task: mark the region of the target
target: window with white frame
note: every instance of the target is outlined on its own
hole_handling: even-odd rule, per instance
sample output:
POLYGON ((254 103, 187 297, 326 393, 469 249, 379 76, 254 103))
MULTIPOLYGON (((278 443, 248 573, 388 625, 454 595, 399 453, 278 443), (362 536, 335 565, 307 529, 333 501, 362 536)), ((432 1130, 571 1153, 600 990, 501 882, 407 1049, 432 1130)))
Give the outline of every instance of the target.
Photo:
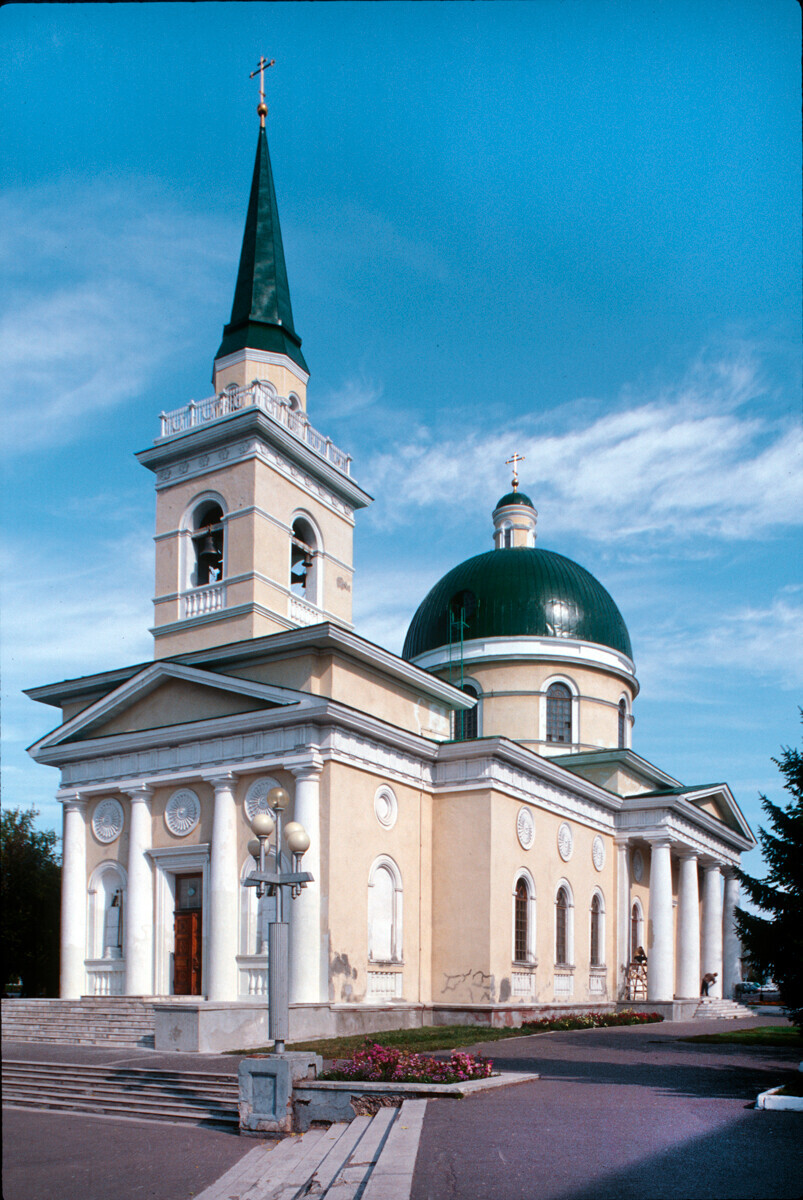
POLYGON ((390 857, 384 855, 376 859, 370 870, 368 888, 368 956, 370 962, 400 962, 402 958, 402 936, 403 894, 401 874, 397 865, 390 857))
POLYGON ((639 948, 643 947, 644 931, 644 923, 642 907, 640 901, 636 900, 632 905, 630 917, 630 959, 633 960, 639 948))
POLYGON ((626 701, 623 697, 619 702, 618 707, 618 748, 623 749, 627 747, 627 705, 626 701))
POLYGON ((572 740, 572 693, 569 687, 563 683, 555 682, 548 687, 546 695, 546 741, 550 743, 563 743, 570 744, 572 740))
POLYGON ((118 862, 108 861, 99 865, 92 874, 88 888, 89 910, 87 956, 91 959, 120 959, 123 952, 123 927, 126 885, 126 875, 123 867, 118 862))
POLYGON ((471 709, 454 711, 454 722, 455 740, 459 741, 473 739, 478 737, 479 723, 479 692, 475 685, 467 683, 461 689, 466 695, 476 699, 478 703, 471 709))
POLYGON ((571 890, 566 882, 562 882, 558 888, 555 900, 555 963, 561 967, 573 964, 573 901, 571 890))
POLYGON ((527 870, 520 870, 516 877, 513 893, 513 962, 535 964, 535 888, 533 878, 527 870))
POLYGON ((590 916, 590 966, 599 967, 604 965, 604 916, 605 910, 603 897, 601 891, 595 891, 591 901, 590 916))

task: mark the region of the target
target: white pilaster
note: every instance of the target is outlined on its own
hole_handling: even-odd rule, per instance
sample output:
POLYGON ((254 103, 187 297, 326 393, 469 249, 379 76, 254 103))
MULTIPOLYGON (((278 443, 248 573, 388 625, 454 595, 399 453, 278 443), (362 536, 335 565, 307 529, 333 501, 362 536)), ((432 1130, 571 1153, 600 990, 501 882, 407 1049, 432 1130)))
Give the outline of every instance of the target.
POLYGON ((720 865, 716 863, 706 863, 704 869, 702 919, 702 959, 701 964, 702 974, 717 973, 717 980, 709 987, 709 996, 721 998, 723 965, 722 957, 723 941, 723 922, 722 877, 720 865))
POLYGON ((619 965, 617 984, 623 996, 630 957, 635 948, 629 948, 630 889, 627 838, 616 842, 617 854, 617 961, 619 965))
POLYGON ((741 944, 736 928, 734 916, 740 897, 740 883, 731 869, 725 871, 723 914, 723 978, 722 995, 732 999, 736 985, 741 981, 741 944))
POLYGON ((322 947, 321 912, 321 900, 320 787, 321 765, 313 764, 292 769, 296 779, 294 811, 294 819, 302 824, 310 837, 310 846, 302 861, 302 869, 312 874, 314 878, 291 903, 290 924, 290 1001, 294 1003, 317 1003, 321 1001, 322 947))
POLYGON ((207 999, 221 1001, 236 1001, 238 997, 237 956, 237 922, 240 885, 237 858, 237 824, 234 792, 235 776, 229 772, 206 778, 214 787, 214 809, 212 839, 210 853, 210 900, 208 952, 209 956, 208 968, 205 972, 207 999))
POLYGON ((697 855, 683 852, 680 857, 678 900, 677 946, 677 974, 676 995, 682 998, 698 997, 700 985, 700 933, 698 867, 697 855))
POLYGON ((131 802, 130 808, 127 901, 124 922, 125 995, 153 995, 153 879, 151 863, 147 853, 152 842, 151 800, 153 792, 146 784, 127 790, 131 802))
POLYGON ((651 944, 648 950, 648 1000, 664 1001, 673 1000, 674 985, 673 907, 672 900, 671 853, 669 840, 656 840, 651 845, 649 918, 652 934, 651 944))
POLYGON ((60 996, 64 999, 78 999, 85 993, 86 971, 85 973, 87 902, 86 847, 86 801, 76 792, 58 796, 63 805, 63 856, 61 897, 60 996))

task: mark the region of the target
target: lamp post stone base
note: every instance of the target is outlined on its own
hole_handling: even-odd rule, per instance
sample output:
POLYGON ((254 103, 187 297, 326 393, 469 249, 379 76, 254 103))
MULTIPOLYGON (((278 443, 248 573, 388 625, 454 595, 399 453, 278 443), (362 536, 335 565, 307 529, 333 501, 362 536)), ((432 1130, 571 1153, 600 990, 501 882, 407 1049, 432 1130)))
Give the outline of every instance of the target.
POLYGON ((285 1054, 245 1058, 240 1062, 238 1070, 239 1096, 239 1119, 240 1133, 247 1136, 265 1136, 291 1134, 296 1126, 293 1099, 293 1084, 298 1081, 316 1079, 323 1066, 322 1058, 318 1055, 300 1052, 290 1052, 285 1054))

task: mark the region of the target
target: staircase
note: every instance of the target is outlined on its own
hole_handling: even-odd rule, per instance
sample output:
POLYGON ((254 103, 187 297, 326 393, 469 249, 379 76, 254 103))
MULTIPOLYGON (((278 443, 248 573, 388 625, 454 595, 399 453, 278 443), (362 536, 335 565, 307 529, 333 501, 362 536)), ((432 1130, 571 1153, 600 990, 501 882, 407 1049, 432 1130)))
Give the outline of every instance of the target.
POLYGON ((79 1000, 37 999, 2 999, 2 1039, 7 1041, 148 1048, 154 1048, 154 1016, 152 1003, 127 997, 103 998, 85 997, 79 1000))
POLYGON ((694 1019, 715 1019, 719 1020, 728 1019, 740 1019, 756 1015, 750 1008, 733 1000, 703 997, 700 1001, 694 1013, 694 1019))
POLYGON ((93 1066, 22 1061, 4 1061, 2 1065, 3 1104, 40 1109, 73 1111, 100 1115, 238 1128, 238 1076, 201 1072, 153 1070, 97 1065, 93 1066))

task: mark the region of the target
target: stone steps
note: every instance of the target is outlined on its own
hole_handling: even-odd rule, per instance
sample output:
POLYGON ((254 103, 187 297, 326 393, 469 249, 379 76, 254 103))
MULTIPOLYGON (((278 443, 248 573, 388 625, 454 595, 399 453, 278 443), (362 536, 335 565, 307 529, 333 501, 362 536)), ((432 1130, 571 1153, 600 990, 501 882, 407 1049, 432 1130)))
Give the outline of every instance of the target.
POLYGON ((698 1020, 731 1019, 740 1019, 753 1016, 754 1014, 751 1009, 733 1000, 713 998, 701 998, 694 1015, 694 1019, 698 1020))
POLYGON ((49 1110, 77 1111, 98 1115, 231 1127, 238 1127, 238 1081, 235 1075, 219 1075, 212 1072, 184 1072, 18 1061, 4 1061, 2 1067, 3 1104, 49 1110))
POLYGON ((2 1004, 2 1040, 39 1043, 154 1048, 154 1016, 152 1003, 127 997, 113 998, 86 997, 79 1000, 37 999, 3 999, 2 1004))

